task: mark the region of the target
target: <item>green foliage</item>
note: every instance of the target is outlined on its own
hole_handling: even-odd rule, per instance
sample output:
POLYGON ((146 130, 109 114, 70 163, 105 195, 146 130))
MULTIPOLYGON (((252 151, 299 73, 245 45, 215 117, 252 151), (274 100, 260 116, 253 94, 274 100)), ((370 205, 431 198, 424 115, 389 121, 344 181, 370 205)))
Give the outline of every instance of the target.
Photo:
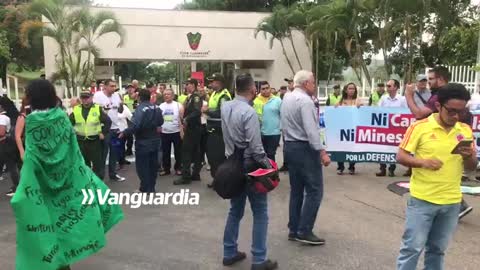
POLYGON ((100 51, 96 45, 100 37, 107 34, 113 33, 119 35, 119 42, 117 46, 121 45, 123 41, 124 30, 120 25, 112 12, 99 12, 94 14, 90 13, 90 10, 86 4, 90 1, 70 0, 35 0, 29 5, 29 10, 32 14, 43 15, 49 22, 49 24, 45 24, 38 20, 29 20, 22 23, 20 33, 24 45, 29 46, 29 37, 33 31, 41 31, 42 35, 54 39, 59 46, 59 52, 56 58, 58 73, 55 77, 65 80, 69 89, 75 89, 78 87, 86 87, 89 81, 93 79, 94 69, 93 59, 100 57, 100 51), (84 4, 75 9, 69 8, 69 4, 84 4))
POLYGON ((169 83, 173 83, 176 81, 177 69, 176 65, 172 63, 151 63, 146 69, 146 78, 148 81, 155 82, 169 83))
POLYGON ((11 57, 10 48, 9 44, 8 43, 7 36, 6 32, 2 30, 1 32, 0 30, 0 59, 7 61, 9 61, 11 57))

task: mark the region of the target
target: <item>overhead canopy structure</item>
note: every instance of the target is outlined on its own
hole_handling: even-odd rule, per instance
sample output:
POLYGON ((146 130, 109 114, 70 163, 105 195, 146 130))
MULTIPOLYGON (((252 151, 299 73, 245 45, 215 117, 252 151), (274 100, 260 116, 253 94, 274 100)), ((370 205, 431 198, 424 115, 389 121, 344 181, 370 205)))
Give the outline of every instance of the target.
MULTIPOLYGON (((114 34, 109 34, 101 38, 97 45, 101 50, 101 59, 108 61, 152 61, 197 62, 201 61, 214 62, 230 62, 235 64, 236 72, 250 72, 257 81, 266 80, 276 87, 284 84, 283 79, 294 76, 286 61, 283 50, 278 41, 274 42, 273 48, 270 48, 268 41, 261 32, 255 39, 255 27, 270 13, 242 12, 156 10, 148 9, 92 7, 92 12, 107 10, 113 12, 126 31, 125 41, 122 47, 116 47, 120 38, 114 34)), ((55 57, 58 53, 58 47, 52 39, 44 37, 45 67, 47 77, 55 71, 55 57)), ((294 43, 303 68, 311 69, 311 62, 303 34, 294 31, 293 36, 294 43)), ((285 40, 285 53, 291 61, 296 72, 300 69, 289 41, 285 40)))

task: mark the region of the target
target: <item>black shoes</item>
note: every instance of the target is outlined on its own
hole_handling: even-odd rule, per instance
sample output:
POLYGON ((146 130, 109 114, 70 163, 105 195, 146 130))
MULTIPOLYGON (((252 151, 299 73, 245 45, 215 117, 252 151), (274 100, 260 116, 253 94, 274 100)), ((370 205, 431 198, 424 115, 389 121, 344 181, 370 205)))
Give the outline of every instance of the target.
POLYGON ((227 259, 224 258, 223 261, 223 265, 226 266, 232 266, 232 265, 245 259, 246 258, 246 254, 243 252, 237 252, 237 253, 234 257, 227 259))
POLYGON ((287 172, 288 171, 288 167, 284 164, 279 170, 279 172, 287 172))
POLYGON ((386 176, 386 170, 382 169, 384 170, 380 170, 380 172, 376 173, 377 178, 378 177, 382 177, 386 176))
POLYGON ((311 233, 304 235, 297 235, 296 240, 299 242, 312 245, 323 245, 325 244, 325 240, 317 237, 315 234, 311 233))
POLYGON ((291 241, 296 241, 297 239, 297 234, 295 233, 290 232, 288 235, 288 240, 291 241))
POLYGON ((174 181, 173 184, 176 185, 187 185, 191 184, 191 180, 192 182, 191 178, 187 179, 182 177, 183 178, 180 178, 174 181))
POLYGON ((192 181, 201 181, 200 175, 193 175, 191 178, 192 181))
POLYGON ((473 207, 466 205, 467 206, 462 205, 462 207, 461 207, 458 219, 460 220, 461 219, 467 215, 468 215, 471 211, 472 213, 473 207))
POLYGON ((278 268, 278 264, 276 261, 272 261, 268 259, 264 262, 260 264, 252 264, 251 270, 273 270, 278 268))

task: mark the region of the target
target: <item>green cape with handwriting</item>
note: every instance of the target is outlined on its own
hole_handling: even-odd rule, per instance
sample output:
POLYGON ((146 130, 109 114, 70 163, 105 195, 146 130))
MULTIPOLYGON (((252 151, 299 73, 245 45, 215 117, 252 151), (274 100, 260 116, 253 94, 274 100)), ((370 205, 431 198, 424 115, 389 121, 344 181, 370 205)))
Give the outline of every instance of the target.
POLYGON ((11 202, 15 214, 17 229, 17 247, 16 270, 57 270, 62 267, 72 264, 97 252, 106 244, 106 232, 123 218, 123 213, 119 205, 99 205, 96 195, 91 204, 82 204, 84 197, 82 189, 90 189, 97 195, 97 190, 101 190, 103 195, 108 188, 85 164, 78 145, 75 133, 67 116, 61 109, 55 108, 47 111, 31 113, 26 120, 26 148, 19 186, 11 202))

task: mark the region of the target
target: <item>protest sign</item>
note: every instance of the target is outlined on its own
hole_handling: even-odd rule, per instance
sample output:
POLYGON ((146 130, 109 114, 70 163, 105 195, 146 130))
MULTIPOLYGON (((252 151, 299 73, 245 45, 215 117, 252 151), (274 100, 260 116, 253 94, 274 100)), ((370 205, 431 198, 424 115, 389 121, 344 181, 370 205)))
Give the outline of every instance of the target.
POLYGON ((87 257, 99 251, 106 243, 105 233, 123 218, 123 213, 119 205, 99 205, 98 198, 90 205, 82 205, 83 196, 82 189, 99 189, 106 192, 108 188, 85 164, 78 145, 75 133, 67 116, 61 109, 57 108, 42 112, 36 112, 29 115, 26 120, 26 148, 20 183, 11 202, 15 215, 17 228, 17 247, 16 270, 57 270, 87 257))
MULTIPOLYGON (((325 112, 325 128, 327 150, 331 156, 332 161, 343 162, 362 162, 385 163, 395 163, 398 146, 403 138, 404 134, 410 125, 416 121, 408 109, 402 108, 360 107, 326 107, 325 112)), ((480 142, 480 113, 474 113, 472 128, 476 139, 475 143, 478 151, 480 142)))

